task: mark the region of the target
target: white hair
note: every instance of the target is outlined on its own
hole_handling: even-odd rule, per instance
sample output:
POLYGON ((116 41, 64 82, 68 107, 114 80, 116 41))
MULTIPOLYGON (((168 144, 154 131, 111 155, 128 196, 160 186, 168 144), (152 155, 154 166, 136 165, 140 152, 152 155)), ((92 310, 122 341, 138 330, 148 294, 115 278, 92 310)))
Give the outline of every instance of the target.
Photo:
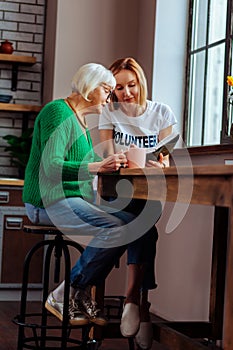
POLYGON ((103 65, 94 63, 89 63, 80 67, 79 69, 75 74, 72 80, 71 84, 72 92, 77 92, 85 99, 89 102, 88 95, 102 84, 108 84, 113 90, 115 87, 116 81, 111 71, 104 67, 103 65))

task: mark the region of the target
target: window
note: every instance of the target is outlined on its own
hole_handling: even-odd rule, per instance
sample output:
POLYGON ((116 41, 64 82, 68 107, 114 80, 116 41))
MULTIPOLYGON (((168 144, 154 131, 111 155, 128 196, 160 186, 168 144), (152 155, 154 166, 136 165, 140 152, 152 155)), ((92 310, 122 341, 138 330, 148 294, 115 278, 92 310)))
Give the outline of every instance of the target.
POLYGON ((186 78, 186 85, 184 123, 184 138, 187 146, 213 145, 232 142, 230 135, 230 131, 233 121, 230 115, 230 105, 227 100, 228 88, 226 81, 227 75, 232 75, 232 44, 233 34, 232 30, 233 14, 233 9, 232 0, 190 0, 189 11, 189 21, 187 53, 186 78))

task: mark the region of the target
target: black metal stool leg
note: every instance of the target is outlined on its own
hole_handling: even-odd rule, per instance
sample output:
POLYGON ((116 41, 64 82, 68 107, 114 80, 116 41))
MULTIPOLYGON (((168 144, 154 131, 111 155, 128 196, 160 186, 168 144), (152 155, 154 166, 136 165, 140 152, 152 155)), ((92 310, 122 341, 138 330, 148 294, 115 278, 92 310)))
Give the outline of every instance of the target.
POLYGON ((97 350, 99 347, 99 342, 94 340, 90 340, 87 342, 86 349, 89 350, 97 350))
POLYGON ((134 342, 134 338, 128 338, 128 340, 129 350, 134 350, 135 349, 134 342))
POLYGON ((45 256, 44 268, 43 285, 43 290, 42 305, 41 326, 42 326, 41 331, 41 340, 40 345, 42 349, 46 348, 46 344, 47 322, 47 311, 45 307, 45 303, 47 299, 48 295, 49 283, 49 279, 50 265, 52 253, 55 246, 56 242, 57 241, 53 240, 49 243, 45 256))
MULTIPOLYGON (((28 252, 28 253, 25 259, 23 270, 23 279, 22 284, 21 297, 20 314, 18 318, 19 324, 18 342, 18 346, 17 348, 18 350, 22 350, 23 348, 25 334, 24 336, 24 326, 20 325, 25 323, 26 307, 27 296, 28 286, 28 280, 30 264, 32 258, 36 251, 42 247, 48 244, 48 241, 43 241, 38 243, 28 252)), ((50 240, 49 243, 51 242, 50 240)))
POLYGON ((62 253, 62 245, 65 241, 63 240, 62 236, 57 235, 55 238, 56 243, 55 244, 55 249, 54 254, 55 260, 54 277, 54 282, 57 283, 59 282, 60 272, 60 268, 62 253))
POLYGON ((64 254, 64 258, 66 263, 65 266, 65 279, 64 298, 63 316, 62 327, 62 344, 61 342, 62 349, 66 349, 67 343, 67 327, 69 323, 69 303, 70 283, 70 272, 71 268, 70 257, 69 251, 66 243, 64 243, 62 247, 62 250, 64 254))

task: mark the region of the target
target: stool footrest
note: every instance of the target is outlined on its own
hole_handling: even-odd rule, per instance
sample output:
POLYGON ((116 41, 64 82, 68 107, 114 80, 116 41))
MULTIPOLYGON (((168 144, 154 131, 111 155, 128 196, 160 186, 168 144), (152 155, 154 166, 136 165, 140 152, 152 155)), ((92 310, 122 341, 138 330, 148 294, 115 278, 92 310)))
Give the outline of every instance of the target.
MULTIPOLYGON (((24 315, 24 321, 21 322, 22 316, 18 315, 14 317, 12 321, 22 329, 31 329, 32 333, 31 336, 28 331, 26 336, 24 334, 23 341, 23 348, 34 349, 45 349, 45 344, 47 349, 58 349, 58 344, 55 347, 55 343, 59 343, 60 344, 63 338, 61 332, 63 328, 63 325, 51 324, 42 325, 35 322, 36 318, 41 319, 42 315, 41 313, 29 313, 24 315), (54 334, 54 330, 58 332, 54 334), (61 335, 57 335, 59 331, 61 335), (50 332, 52 334, 47 334, 50 332)), ((90 330, 93 325, 89 325, 81 326, 66 325, 67 334, 70 334, 72 329, 82 328, 81 339, 74 339, 73 337, 67 336, 66 349, 82 349, 86 345, 89 340, 89 334, 90 330)), ((52 323, 54 316, 50 315, 49 314, 52 323)))

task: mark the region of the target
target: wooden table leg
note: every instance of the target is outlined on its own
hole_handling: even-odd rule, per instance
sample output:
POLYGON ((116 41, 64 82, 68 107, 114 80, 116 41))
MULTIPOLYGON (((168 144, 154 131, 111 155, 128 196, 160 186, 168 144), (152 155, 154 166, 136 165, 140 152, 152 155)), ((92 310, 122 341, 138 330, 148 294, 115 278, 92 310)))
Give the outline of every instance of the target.
POLYGON ((213 244, 212 253, 211 285, 210 294, 209 318, 211 325, 211 332, 213 340, 222 340, 223 322, 224 301, 225 289, 225 282, 226 260, 227 243, 228 233, 228 221, 229 209, 225 207, 215 207, 214 222, 213 244))
POLYGON ((233 350, 233 337, 232 333, 233 321, 233 202, 230 209, 229 216, 229 232, 228 236, 227 257, 226 280, 225 306, 224 309, 224 318, 223 339, 223 346, 224 350, 233 350))

